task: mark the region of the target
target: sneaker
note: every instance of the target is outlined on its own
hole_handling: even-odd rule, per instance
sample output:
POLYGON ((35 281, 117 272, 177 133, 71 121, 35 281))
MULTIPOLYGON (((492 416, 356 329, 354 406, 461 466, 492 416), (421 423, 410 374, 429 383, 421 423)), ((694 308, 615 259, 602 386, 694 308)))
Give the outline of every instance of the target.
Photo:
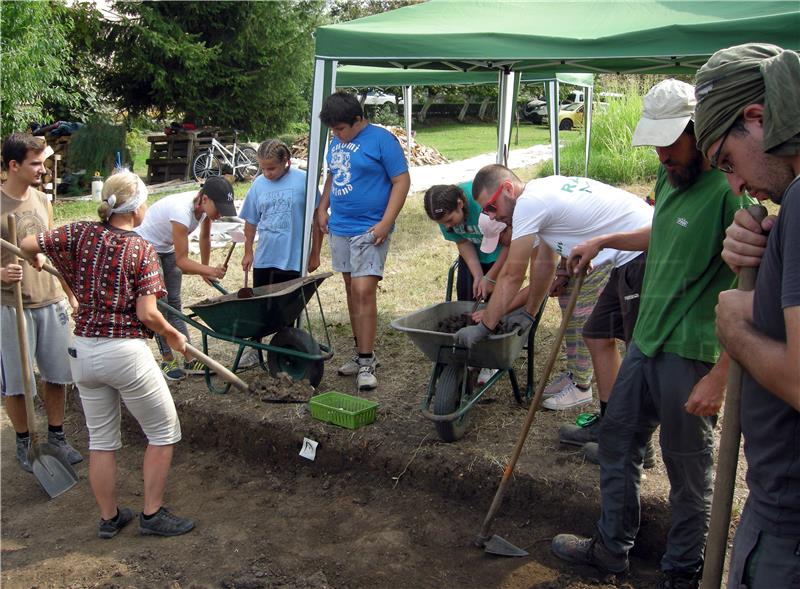
POLYGON ((146 519, 141 512, 139 516, 139 532, 143 535, 172 536, 178 536, 189 532, 195 527, 195 523, 190 519, 180 517, 170 512, 167 508, 162 506, 151 518, 146 519))
POLYGON ((248 368, 253 367, 259 365, 260 361, 258 350, 254 348, 246 348, 243 352, 241 356, 239 361, 238 368, 248 368))
MULTIPOLYGON (((358 374, 360 366, 358 361, 359 359, 358 353, 356 353, 349 360, 338 369, 338 374, 342 376, 354 376, 358 374)), ((381 365, 377 358, 377 356, 373 353, 374 364, 375 368, 380 367, 381 365)))
MULTIPOLYGON (((586 460, 595 464, 599 464, 599 446, 597 442, 588 442, 582 446, 582 451, 586 460)), ((655 451, 652 439, 650 439, 646 447, 643 463, 643 468, 648 470, 654 468, 656 464, 656 460, 655 451)))
MULTIPOLYGON (((186 361, 182 370, 188 375, 204 375, 206 366, 200 361, 198 360, 186 361)), ((210 374, 215 374, 214 369, 209 369, 210 374)))
POLYGON ((627 571, 629 563, 626 555, 618 555, 611 553, 597 537, 585 538, 569 534, 559 534, 552 539, 551 546, 551 551, 559 558, 568 562, 585 565, 592 565, 605 572, 618 574, 627 571))
POLYGON ((571 424, 567 424, 561 427, 559 431, 559 441, 564 444, 583 446, 590 442, 597 442, 600 425, 600 419, 598 418, 586 426, 582 427, 571 424))
POLYGON ((81 454, 71 446, 67 440, 64 432, 54 432, 48 431, 48 443, 58 448, 64 455, 70 464, 76 464, 82 462, 83 458, 81 454))
POLYGON ((572 382, 560 392, 544 400, 542 404, 543 407, 550 410, 563 410, 582 405, 592 402, 592 389, 591 387, 584 391, 580 389, 572 382))
POLYGON ((112 538, 133 519, 133 513, 131 509, 127 508, 118 508, 118 512, 116 517, 108 520, 102 519, 100 520, 98 537, 102 539, 108 539, 112 538))
POLYGON ((573 384, 572 373, 568 371, 564 371, 551 381, 544 390, 543 394, 543 398, 547 398, 555 395, 561 392, 565 388, 571 384, 573 384))
POLYGON ((664 570, 662 579, 658 585, 659 589, 697 589, 699 585, 700 576, 699 572, 691 572, 665 571, 664 570))
POLYGON ((22 438, 17 437, 16 442, 16 456, 19 463, 23 470, 30 473, 32 472, 32 467, 28 458, 28 451, 30 443, 30 437, 22 438))
POLYGON ((377 388, 377 379, 375 375, 375 370, 377 363, 374 353, 371 359, 358 359, 359 365, 356 382, 358 390, 369 390, 377 388))
POLYGON ((171 361, 165 361, 161 363, 161 369, 164 376, 168 381, 178 381, 182 380, 187 376, 183 369, 179 367, 176 358, 171 361))
POLYGON ((477 380, 477 385, 482 386, 486 384, 492 376, 493 376, 499 371, 497 369, 484 368, 480 370, 477 380))

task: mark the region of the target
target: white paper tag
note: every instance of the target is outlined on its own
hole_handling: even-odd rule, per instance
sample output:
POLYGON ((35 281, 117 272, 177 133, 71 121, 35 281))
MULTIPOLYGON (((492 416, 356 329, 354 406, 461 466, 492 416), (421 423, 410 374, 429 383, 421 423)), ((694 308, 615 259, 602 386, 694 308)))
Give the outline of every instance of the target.
POLYGON ((303 444, 299 455, 314 462, 315 459, 317 446, 318 446, 318 442, 308 438, 303 438, 303 444))

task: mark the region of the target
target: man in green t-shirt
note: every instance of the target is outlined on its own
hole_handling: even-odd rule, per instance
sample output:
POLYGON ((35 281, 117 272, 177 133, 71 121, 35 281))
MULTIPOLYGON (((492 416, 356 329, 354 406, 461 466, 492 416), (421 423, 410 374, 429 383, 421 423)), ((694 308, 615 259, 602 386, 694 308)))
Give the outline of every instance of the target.
POLYGON ((664 586, 696 588, 702 564, 712 495, 713 432, 717 413, 722 404, 727 374, 727 357, 721 355, 714 329, 714 309, 719 292, 730 288, 736 278, 720 257, 725 231, 742 202, 728 187, 724 174, 712 169, 697 149, 692 118, 695 102, 693 86, 674 80, 664 80, 645 95, 643 114, 634 133, 633 144, 654 146, 661 162, 655 188, 655 211, 651 227, 634 233, 607 235, 591 247, 572 252, 581 258, 575 269, 580 272, 600 248, 647 249, 648 254, 638 317, 631 343, 616 380, 599 431, 599 458, 601 469, 601 514, 593 539, 566 534, 555 536, 551 548, 559 558, 616 573, 624 571, 639 527, 641 469, 646 442, 660 423, 660 447, 670 481, 671 526, 661 567, 665 577, 664 586))

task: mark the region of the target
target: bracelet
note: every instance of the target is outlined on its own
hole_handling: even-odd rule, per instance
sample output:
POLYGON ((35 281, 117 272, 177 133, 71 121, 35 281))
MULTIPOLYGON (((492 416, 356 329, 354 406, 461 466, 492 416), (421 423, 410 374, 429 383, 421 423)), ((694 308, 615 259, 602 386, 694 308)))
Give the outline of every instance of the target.
POLYGON ((491 284, 496 285, 496 281, 491 279, 484 275, 481 280, 485 280, 491 284))

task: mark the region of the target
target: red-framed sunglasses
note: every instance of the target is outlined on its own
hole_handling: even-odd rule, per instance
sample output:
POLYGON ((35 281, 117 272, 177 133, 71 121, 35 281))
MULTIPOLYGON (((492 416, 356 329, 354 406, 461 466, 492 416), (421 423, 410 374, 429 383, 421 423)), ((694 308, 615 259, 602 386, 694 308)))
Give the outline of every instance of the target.
POLYGON ((485 214, 496 213, 497 209, 496 202, 502 192, 505 185, 507 181, 503 181, 498 188, 493 194, 488 201, 482 208, 482 212, 485 214))

